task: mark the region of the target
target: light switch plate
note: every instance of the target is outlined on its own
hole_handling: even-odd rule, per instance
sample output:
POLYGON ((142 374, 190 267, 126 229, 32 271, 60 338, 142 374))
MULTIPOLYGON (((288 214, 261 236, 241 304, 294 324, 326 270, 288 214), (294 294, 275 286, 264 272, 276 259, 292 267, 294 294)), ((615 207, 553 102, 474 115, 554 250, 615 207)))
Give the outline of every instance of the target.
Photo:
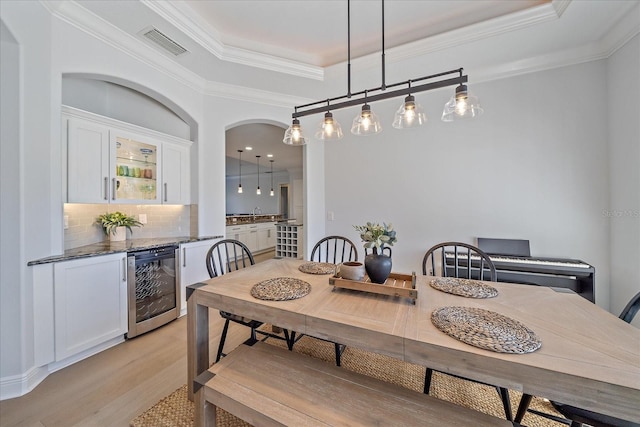
POLYGON ((334 221, 334 212, 332 211, 328 211, 327 214, 327 220, 330 221, 334 221))
POLYGON ((64 228, 65 230, 69 228, 69 219, 68 215, 64 215, 64 228))

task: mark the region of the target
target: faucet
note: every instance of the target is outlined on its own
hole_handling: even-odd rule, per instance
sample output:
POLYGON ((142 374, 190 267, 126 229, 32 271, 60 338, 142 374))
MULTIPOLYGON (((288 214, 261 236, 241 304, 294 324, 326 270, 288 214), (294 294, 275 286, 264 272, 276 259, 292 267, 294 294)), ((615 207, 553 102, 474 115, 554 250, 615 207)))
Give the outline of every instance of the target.
POLYGON ((252 212, 254 222, 255 220, 256 214, 262 215, 262 212, 260 207, 255 207, 252 212))

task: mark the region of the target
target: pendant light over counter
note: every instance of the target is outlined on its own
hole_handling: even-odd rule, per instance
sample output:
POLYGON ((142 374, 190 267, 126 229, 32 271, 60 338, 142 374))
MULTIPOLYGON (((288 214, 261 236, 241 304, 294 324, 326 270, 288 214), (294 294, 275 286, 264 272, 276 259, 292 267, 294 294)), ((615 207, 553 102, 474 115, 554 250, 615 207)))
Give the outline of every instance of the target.
POLYGON ((240 194, 244 193, 243 192, 243 190, 241 182, 242 176, 241 170, 241 166, 242 160, 241 162, 241 157, 243 150, 237 150, 239 153, 239 183, 237 192, 240 194))
POLYGON ((456 69, 388 85, 385 83, 384 0, 382 0, 382 83, 380 87, 351 93, 350 18, 350 0, 347 0, 347 34, 348 38, 347 91, 345 95, 294 107, 291 126, 285 131, 283 142, 289 145, 305 145, 308 141, 299 122, 299 117, 324 113, 324 117, 314 135, 319 140, 341 139, 343 135, 341 126, 333 116, 332 111, 362 104, 361 112, 354 118, 351 130, 352 134, 362 136, 380 133, 382 129, 381 123, 369 103, 401 96, 405 97, 403 102, 395 113, 392 127, 396 129, 406 129, 423 125, 427 120, 423 108, 417 103, 413 94, 450 86, 457 85, 455 94, 445 105, 441 120, 447 122, 465 118, 476 118, 484 112, 477 98, 469 93, 466 85, 468 78, 463 72, 463 68, 456 69), (412 83, 430 81, 413 87, 412 83), (454 74, 460 74, 455 77, 449 77, 454 74), (390 91, 386 89, 400 87, 390 91))
POLYGON ((261 195, 260 180, 260 168, 259 163, 261 155, 256 155, 257 163, 258 181, 256 192, 257 195, 261 195))
POLYGON ((273 164, 274 160, 272 159, 270 160, 271 170, 271 186, 270 193, 269 195, 273 197, 275 194, 273 186, 273 164))

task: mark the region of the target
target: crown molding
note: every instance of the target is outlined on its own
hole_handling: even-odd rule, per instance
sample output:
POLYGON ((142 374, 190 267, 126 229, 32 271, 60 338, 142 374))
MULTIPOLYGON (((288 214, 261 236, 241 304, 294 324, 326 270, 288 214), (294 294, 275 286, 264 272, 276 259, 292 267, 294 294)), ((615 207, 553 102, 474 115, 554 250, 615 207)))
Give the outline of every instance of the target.
POLYGON ((324 69, 319 67, 270 55, 226 45, 220 39, 219 32, 196 14, 186 5, 164 1, 140 0, 144 5, 167 21, 219 59, 225 61, 264 69, 316 80, 324 80, 324 69))
POLYGON ((201 92, 206 82, 203 78, 181 66, 144 42, 125 32, 73 1, 67 1, 53 2, 40 0, 41 4, 50 11, 52 15, 119 51, 128 55, 192 89, 201 92))
POLYGON ((41 0, 41 4, 54 16, 93 37, 141 62, 200 93, 232 99, 289 108, 302 103, 310 102, 308 99, 284 94, 217 82, 208 81, 157 51, 148 44, 114 26, 81 6, 74 1, 64 1, 54 2, 41 0))

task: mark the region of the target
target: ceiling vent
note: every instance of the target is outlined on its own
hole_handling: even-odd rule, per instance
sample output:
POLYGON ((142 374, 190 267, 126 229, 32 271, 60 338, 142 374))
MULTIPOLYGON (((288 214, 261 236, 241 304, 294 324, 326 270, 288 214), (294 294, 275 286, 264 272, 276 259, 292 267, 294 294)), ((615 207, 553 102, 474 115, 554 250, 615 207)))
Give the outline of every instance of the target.
POLYGON ((140 32, 141 35, 170 53, 175 56, 178 56, 188 52, 185 48, 164 34, 154 27, 150 27, 140 32))

